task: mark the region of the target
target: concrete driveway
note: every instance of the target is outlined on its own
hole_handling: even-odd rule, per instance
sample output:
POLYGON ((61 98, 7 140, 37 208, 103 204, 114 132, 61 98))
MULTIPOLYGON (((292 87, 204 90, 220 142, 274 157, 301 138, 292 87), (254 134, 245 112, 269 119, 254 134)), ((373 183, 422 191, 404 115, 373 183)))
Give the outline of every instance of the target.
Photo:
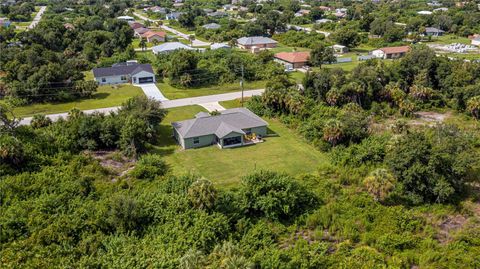
POLYGON ((143 91, 145 95, 149 98, 151 98, 158 101, 164 101, 168 100, 161 92, 158 88, 155 83, 145 83, 147 84, 142 84, 134 85, 140 87, 143 91))
POLYGON ((39 11, 35 16, 33 20, 29 26, 28 27, 29 29, 33 29, 40 21, 42 17, 42 16, 45 11, 47 7, 46 6, 42 6, 39 11))
POLYGON ((226 109, 217 102, 210 102, 208 103, 204 103, 198 104, 208 110, 209 112, 216 111, 222 111, 226 109))

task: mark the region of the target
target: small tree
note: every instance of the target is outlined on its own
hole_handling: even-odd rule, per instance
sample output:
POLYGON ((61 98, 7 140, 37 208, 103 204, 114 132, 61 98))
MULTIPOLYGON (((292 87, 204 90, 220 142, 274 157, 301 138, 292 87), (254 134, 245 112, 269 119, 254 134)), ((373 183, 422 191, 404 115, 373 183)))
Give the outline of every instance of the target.
POLYGON ((323 129, 323 139, 328 142, 333 146, 336 146, 343 138, 343 127, 340 121, 333 119, 327 122, 323 129))
POLYGON ((373 196, 376 201, 383 201, 393 189, 396 181, 392 174, 385 169, 380 168, 373 171, 370 175, 365 178, 364 182, 363 182, 368 192, 373 196))
POLYGON ((32 119, 31 124, 32 128, 40 128, 45 127, 51 124, 52 122, 52 120, 44 115, 42 114, 35 114, 32 119))
POLYGON ((471 98, 470 98, 467 103, 467 109, 472 115, 475 119, 479 119, 480 117, 480 96, 476 96, 471 98))
POLYGON ((195 208, 206 210, 213 208, 215 204, 216 199, 217 195, 217 191, 211 182, 205 179, 199 179, 192 184, 188 190, 188 196, 190 201, 195 208))
POLYGON ((189 35, 188 38, 189 42, 190 40, 190 45, 193 46, 193 41, 195 40, 195 36, 193 35, 189 35))
POLYGON ((140 42, 139 44, 143 52, 144 51, 145 51, 147 47, 147 40, 145 38, 141 38, 140 42))
POLYGON ((321 67, 323 63, 332 63, 336 61, 336 57, 334 56, 333 49, 331 48, 326 47, 322 44, 318 44, 311 52, 310 57, 310 63, 314 66, 316 66, 321 67))

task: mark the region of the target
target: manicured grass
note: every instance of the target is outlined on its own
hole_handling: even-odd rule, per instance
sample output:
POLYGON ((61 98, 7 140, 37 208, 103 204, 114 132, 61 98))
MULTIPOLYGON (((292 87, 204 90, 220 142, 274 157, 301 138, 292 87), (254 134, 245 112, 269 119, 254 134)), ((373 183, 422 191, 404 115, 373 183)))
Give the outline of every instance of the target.
POLYGON ((346 71, 352 71, 359 63, 360 62, 355 60, 353 61, 348 63, 344 63, 326 64, 322 65, 322 67, 329 68, 340 68, 346 71))
POLYGON ((136 59, 139 60, 142 58, 146 58, 150 63, 152 63, 156 60, 156 56, 153 54, 151 50, 147 51, 136 51, 135 54, 136 59))
MULTIPOLYGON (((234 99, 236 100, 231 100, 219 102, 220 105, 227 109, 239 107, 243 106, 242 105, 241 99, 234 99)), ((244 102, 248 101, 249 98, 244 98, 244 102)))
POLYGON ((304 78, 306 74, 302 72, 298 71, 293 72, 289 73, 289 75, 290 79, 294 81, 296 83, 302 83, 303 79, 304 78))
POLYGON ((295 47, 288 46, 280 43, 278 43, 276 48, 270 49, 273 53, 285 52, 302 51, 309 51, 311 50, 307 48, 297 47, 293 48, 295 47))
POLYGON ((438 37, 432 37, 432 39, 431 43, 445 44, 458 43, 467 44, 471 44, 471 40, 465 37, 461 37, 451 34, 447 34, 449 35, 446 35, 438 37))
MULTIPOLYGON (((132 46, 135 48, 141 48, 140 45, 140 39, 136 38, 138 39, 134 39, 132 42, 132 46)), ((155 46, 153 43, 149 42, 146 43, 146 44, 148 48, 155 46)), ((160 42, 159 43, 160 45, 160 42)))
POLYGON ((183 150, 175 142, 171 136, 172 132, 170 122, 192 118, 197 113, 204 110, 198 106, 191 106, 171 109, 162 124, 162 131, 163 135, 159 146, 155 148, 154 152, 162 155, 175 174, 194 173, 213 181, 219 187, 231 187, 237 185, 242 177, 256 170, 265 169, 281 172, 285 172, 295 175, 314 172, 319 166, 328 162, 327 156, 317 150, 292 131, 276 120, 266 119, 269 123, 270 132, 276 135, 265 138, 265 142, 254 145, 229 149, 220 149, 216 146, 212 146, 196 149, 183 150))
MULTIPOLYGON (((156 83, 161 92, 169 99, 175 99, 193 97, 208 95, 225 93, 239 91, 241 90, 240 86, 238 82, 208 87, 190 88, 183 89, 172 86, 168 83, 168 78, 164 82, 156 83)), ((256 81, 252 82, 246 82, 244 85, 245 90, 254 89, 259 89, 265 87, 266 81, 256 81)))
POLYGON ((14 112, 15 112, 17 116, 31 116, 35 114, 51 114, 67 112, 74 108, 77 108, 81 110, 85 110, 115 106, 119 106, 128 99, 135 96, 143 94, 142 90, 138 87, 127 84, 123 85, 113 86, 100 86, 97 92, 93 96, 92 98, 86 99, 80 99, 72 102, 56 103, 48 103, 34 104, 15 108, 14 112))

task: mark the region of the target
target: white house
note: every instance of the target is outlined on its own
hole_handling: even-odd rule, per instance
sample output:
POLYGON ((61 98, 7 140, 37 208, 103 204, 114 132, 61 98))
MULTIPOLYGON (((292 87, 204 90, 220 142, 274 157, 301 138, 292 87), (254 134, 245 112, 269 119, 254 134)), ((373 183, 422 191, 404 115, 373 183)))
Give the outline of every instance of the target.
POLYGON ((231 47, 226 43, 214 43, 210 45, 210 49, 212 50, 221 49, 230 49, 231 47))
POLYGON ((399 58, 404 56, 409 52, 410 48, 409 46, 399 46, 397 47, 386 47, 377 49, 372 51, 370 54, 377 58, 384 59, 394 59, 399 58))
POLYGON ((430 15, 433 13, 430 11, 418 11, 417 14, 422 15, 430 15))
POLYGON ((94 68, 93 72, 96 82, 101 85, 110 84, 132 83, 134 84, 155 83, 155 75, 152 68, 150 64, 139 64, 135 61, 127 61, 129 62, 115 64, 111 67, 101 68, 94 68))
POLYGON ((116 18, 119 20, 130 21, 134 21, 135 19, 133 17, 129 16, 120 16, 116 18))

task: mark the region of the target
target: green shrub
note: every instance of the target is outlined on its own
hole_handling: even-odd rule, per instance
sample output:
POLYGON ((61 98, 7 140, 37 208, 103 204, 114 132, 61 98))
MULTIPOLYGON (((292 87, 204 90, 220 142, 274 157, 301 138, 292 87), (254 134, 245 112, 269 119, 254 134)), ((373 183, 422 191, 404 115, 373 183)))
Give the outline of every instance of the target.
POLYGON ((135 177, 139 179, 152 179, 156 177, 165 175, 168 171, 168 165, 162 160, 161 156, 152 154, 146 154, 148 155, 143 155, 137 163, 135 167, 130 174, 135 177))

